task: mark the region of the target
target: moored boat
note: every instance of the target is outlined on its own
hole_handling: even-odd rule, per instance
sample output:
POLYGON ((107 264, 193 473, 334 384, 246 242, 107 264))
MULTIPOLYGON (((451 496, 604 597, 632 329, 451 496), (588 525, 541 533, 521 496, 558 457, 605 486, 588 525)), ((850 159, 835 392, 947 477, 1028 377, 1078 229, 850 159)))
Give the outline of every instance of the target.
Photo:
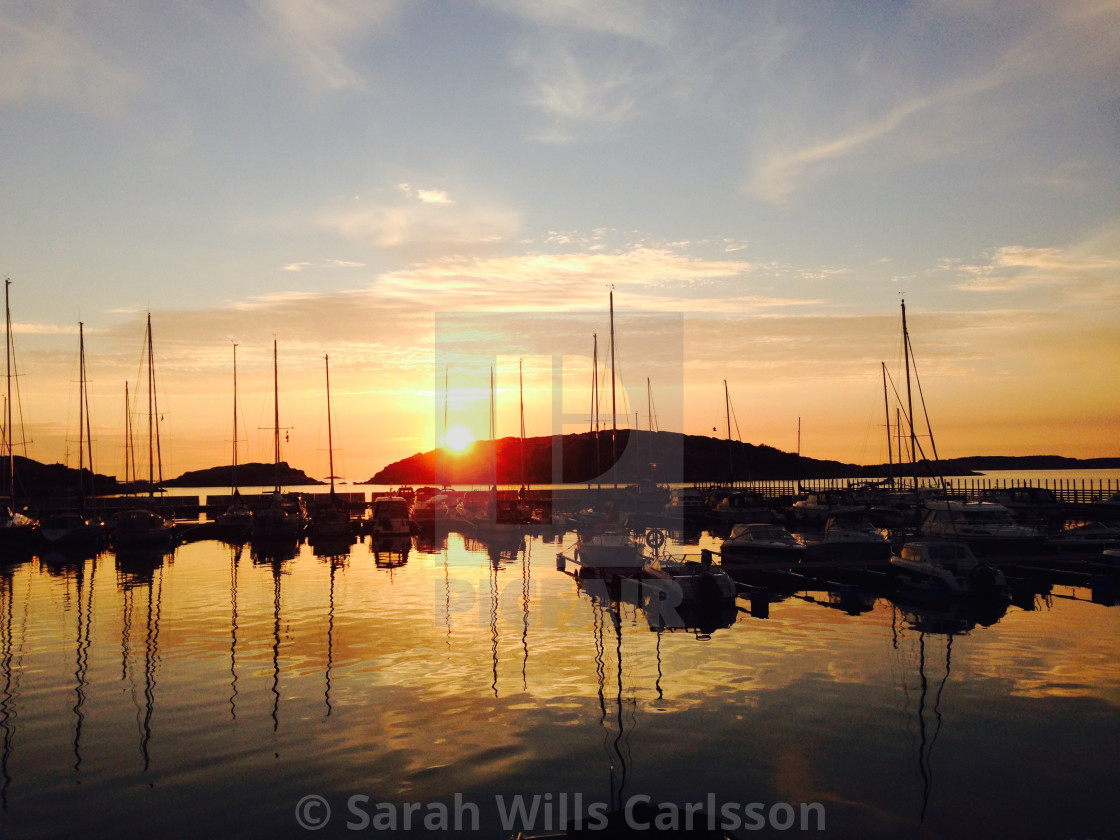
POLYGON ((746 523, 733 526, 730 536, 721 543, 721 563, 725 566, 733 566, 742 564, 771 563, 786 565, 795 565, 800 562, 806 552, 806 546, 785 528, 777 524, 759 523, 746 523))
POLYGON ((117 513, 113 521, 111 543, 117 552, 136 550, 140 551, 170 547, 174 538, 174 530, 172 524, 164 517, 152 510, 144 508, 134 508, 117 513))
POLYGON ((924 504, 919 532, 922 537, 965 542, 974 552, 982 554, 1009 553, 1028 553, 1041 545, 1041 535, 1037 528, 1016 523, 1007 507, 993 502, 967 501, 939 499, 928 501, 924 504))
POLYGON ((409 536, 414 528, 408 501, 400 496, 381 496, 374 499, 371 505, 370 513, 363 523, 363 532, 376 537, 409 536))
POLYGON ((575 550, 575 560, 582 568, 612 571, 639 571, 646 565, 647 559, 642 546, 624 525, 609 524, 577 532, 577 538, 575 550))
POLYGON ((875 527, 865 514, 843 516, 834 516, 828 519, 822 532, 799 535, 806 548, 806 557, 851 562, 862 562, 871 565, 889 562, 891 554, 891 545, 881 530, 875 527))
POLYGON ((70 550, 94 550, 104 547, 108 541, 109 531, 108 526, 100 517, 84 515, 76 511, 58 513, 44 518, 40 524, 39 534, 47 550, 62 552, 70 550))
POLYGON ((959 541, 930 539, 907 542, 898 554, 891 557, 891 571, 900 582, 918 588, 931 597, 959 596, 991 597, 1007 595, 1007 580, 1000 570, 979 561, 966 543, 959 541))

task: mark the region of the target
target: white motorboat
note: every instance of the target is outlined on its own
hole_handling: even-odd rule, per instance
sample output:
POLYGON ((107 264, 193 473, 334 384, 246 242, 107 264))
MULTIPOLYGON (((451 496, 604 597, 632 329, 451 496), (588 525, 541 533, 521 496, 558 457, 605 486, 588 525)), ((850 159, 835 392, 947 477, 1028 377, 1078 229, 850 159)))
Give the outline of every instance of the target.
POLYGON ((626 527, 618 525, 608 525, 577 532, 577 540, 575 550, 575 560, 582 568, 612 571, 639 571, 646 565, 647 559, 642 546, 626 527))
POLYGON ((871 564, 888 562, 891 555, 890 543, 881 530, 875 527, 865 515, 841 517, 833 517, 828 520, 823 531, 819 533, 799 535, 807 548, 807 557, 816 557, 830 560, 859 561, 871 564))
POLYGON ((777 524, 759 523, 746 523, 733 526, 730 536, 721 543, 721 562, 725 566, 742 564, 784 562, 792 565, 800 562, 806 551, 806 546, 785 528, 777 524))
POLYGON ((413 527, 409 505, 405 498, 398 496, 380 496, 373 500, 369 517, 364 521, 364 532, 377 537, 404 536, 410 535, 413 527))
POLYGON ((659 556, 649 561, 645 571, 648 577, 660 580, 671 586, 679 587, 681 604, 697 604, 721 602, 734 602, 737 594, 736 583, 725 570, 709 562, 701 562, 666 556, 659 556))
POLYGON ((1017 523, 1008 508, 1003 505, 986 501, 964 501, 945 499, 927 501, 923 508, 919 535, 923 537, 966 542, 973 551, 981 553, 1023 552, 1041 543, 1041 536, 1038 529, 1017 523))
POLYGON ((901 582, 920 588, 933 596, 990 596, 1007 594, 1007 580, 1000 570, 980 562, 965 542, 945 540, 918 540, 905 544, 899 554, 891 557, 891 570, 901 582))

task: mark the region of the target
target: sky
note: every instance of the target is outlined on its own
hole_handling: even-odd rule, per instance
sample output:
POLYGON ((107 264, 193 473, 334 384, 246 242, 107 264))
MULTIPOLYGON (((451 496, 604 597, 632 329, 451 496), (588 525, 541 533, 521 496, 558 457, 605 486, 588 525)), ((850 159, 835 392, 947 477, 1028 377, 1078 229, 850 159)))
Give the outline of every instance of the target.
POLYGON ((615 423, 726 437, 755 443, 853 463, 882 463, 905 384, 901 335, 903 299, 924 408, 915 408, 940 455, 1120 456, 1120 1, 1108 0, 888 3, 458 0, 35 3, 0 0, 0 275, 8 278, 16 372, 11 389, 17 454, 77 466, 79 427, 79 321, 83 328, 96 471, 124 477, 127 382, 136 449, 146 452, 145 318, 151 313, 163 475, 231 462, 272 461, 278 401, 283 459, 319 478, 334 472, 361 481, 389 463, 435 446, 452 426, 489 436, 489 368, 495 368, 495 434, 520 434, 522 396, 527 435, 585 431, 593 420, 592 381, 600 383, 600 422, 610 423, 610 294, 615 304, 615 423), (234 433, 233 347, 236 342, 238 427, 234 433))

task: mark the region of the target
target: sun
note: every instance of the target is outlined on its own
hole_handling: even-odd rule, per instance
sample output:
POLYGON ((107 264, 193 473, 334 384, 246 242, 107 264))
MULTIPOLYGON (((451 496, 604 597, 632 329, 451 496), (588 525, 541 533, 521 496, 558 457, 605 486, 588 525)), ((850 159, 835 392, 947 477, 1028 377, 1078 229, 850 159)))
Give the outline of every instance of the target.
POLYGON ((462 452, 472 444, 475 439, 472 433, 465 426, 457 425, 450 428, 447 433, 445 444, 450 449, 457 452, 462 452))

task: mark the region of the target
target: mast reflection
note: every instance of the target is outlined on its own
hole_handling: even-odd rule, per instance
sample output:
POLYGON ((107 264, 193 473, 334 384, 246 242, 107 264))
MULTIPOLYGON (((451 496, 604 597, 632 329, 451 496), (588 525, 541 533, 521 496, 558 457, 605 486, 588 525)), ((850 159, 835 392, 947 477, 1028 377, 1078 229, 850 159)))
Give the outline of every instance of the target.
MULTIPOLYGON (((919 820, 923 825, 932 801, 934 774, 932 754, 945 721, 942 709, 943 694, 951 676, 953 641, 958 636, 967 635, 978 626, 991 626, 1004 616, 1008 606, 1007 600, 980 600, 962 599, 937 602, 906 600, 897 593, 892 598, 892 648, 902 656, 902 646, 907 630, 917 631, 917 699, 916 716, 917 728, 916 761, 920 792, 919 820), (927 643, 936 636, 945 638, 944 672, 933 688, 928 670, 927 643)), ((900 670, 903 690, 909 702, 911 688, 905 678, 907 668, 904 662, 900 670)))
POLYGON ((327 657, 324 678, 325 685, 324 696, 327 717, 331 716, 332 708, 330 696, 331 688, 331 674, 333 666, 334 627, 335 619, 335 592, 336 574, 339 569, 344 569, 348 562, 349 554, 339 555, 323 558, 329 565, 329 597, 327 631, 327 657))
POLYGON ((14 749, 20 677, 22 673, 22 661, 23 639, 17 646, 13 633, 14 594, 13 589, 14 571, 20 563, 8 563, 0 561, 0 809, 7 810, 9 803, 9 792, 12 781, 10 765, 14 749))
POLYGON ((273 634, 272 657, 273 672, 271 690, 273 697, 273 704, 271 712, 274 733, 278 731, 280 698, 279 686, 280 668, 279 664, 281 615, 281 580, 283 575, 290 573, 287 567, 288 562, 294 558, 299 546, 294 541, 280 540, 263 541, 257 540, 252 542, 252 561, 255 566, 263 566, 270 569, 273 583, 273 634))
POLYGON ((82 761, 81 752, 81 741, 82 729, 85 718, 84 709, 88 684, 87 675, 89 656, 96 563, 91 563, 87 595, 83 594, 85 563, 78 565, 76 577, 78 610, 77 615, 75 680, 75 703, 73 707, 75 718, 75 726, 73 748, 75 759, 74 769, 76 773, 80 771, 82 761))
POLYGON ((137 550, 126 552, 118 552, 115 556, 118 587, 122 592, 124 614, 122 624, 122 680, 130 675, 129 662, 131 658, 130 647, 135 591, 146 592, 146 600, 143 687, 143 709, 135 699, 136 686, 133 682, 133 696, 137 706, 137 719, 140 742, 139 746, 145 773, 150 768, 159 656, 159 635, 164 561, 173 557, 171 552, 137 550))
POLYGON ((244 549, 244 544, 231 545, 230 556, 230 596, 231 618, 230 670, 231 680, 231 692, 229 700, 230 705, 231 719, 236 720, 236 702, 238 694, 236 662, 238 634, 238 575, 240 562, 244 549))

